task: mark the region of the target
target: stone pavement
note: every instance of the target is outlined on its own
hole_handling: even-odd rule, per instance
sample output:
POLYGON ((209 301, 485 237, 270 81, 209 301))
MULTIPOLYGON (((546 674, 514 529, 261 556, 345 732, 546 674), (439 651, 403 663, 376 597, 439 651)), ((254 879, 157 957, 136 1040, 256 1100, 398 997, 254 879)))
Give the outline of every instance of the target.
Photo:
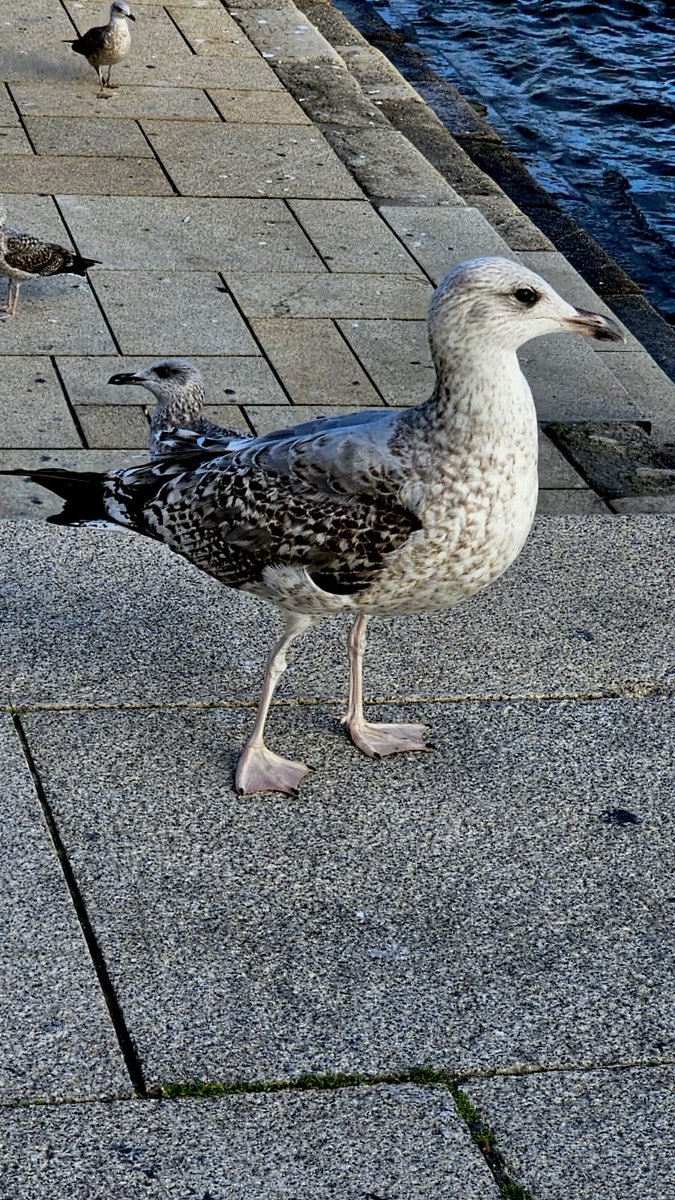
MULTIPOLYGON (((43 524, 53 502, 18 479, 0 483, 0 512, 0 534, 0 728, 3 884, 0 1017, 0 1200, 277 1197, 391 1200, 454 1198, 665 1200, 675 1193, 672 1150, 675 970, 672 955, 672 502, 662 448, 675 431, 675 388, 631 334, 625 347, 549 337, 522 352, 543 422, 541 516, 520 560, 497 587, 453 614, 374 624, 367 660, 366 693, 380 712, 420 714, 434 727, 435 754, 373 763, 341 737, 338 720, 346 673, 344 624, 327 622, 300 643, 272 717, 274 746, 317 767, 298 798, 234 797, 230 772, 252 714, 274 618, 260 603, 226 591, 159 546, 103 530, 63 530, 43 524)), ((256 432, 312 414, 423 399, 432 381, 423 319, 432 287, 453 262, 482 253, 521 257, 579 305, 603 309, 603 302, 527 218, 455 147, 453 185, 384 116, 385 102, 426 109, 411 88, 329 3, 308 5, 323 33, 287 0, 182 0, 137 4, 133 49, 112 99, 97 101, 95 74, 61 42, 103 15, 91 0, 2 0, 0 57, 0 186, 12 218, 102 261, 85 281, 67 277, 25 286, 18 319, 0 327, 3 391, 0 466, 56 464, 90 470, 139 460, 148 435, 143 393, 105 386, 108 376, 167 353, 192 356, 204 370, 212 418, 256 432)))

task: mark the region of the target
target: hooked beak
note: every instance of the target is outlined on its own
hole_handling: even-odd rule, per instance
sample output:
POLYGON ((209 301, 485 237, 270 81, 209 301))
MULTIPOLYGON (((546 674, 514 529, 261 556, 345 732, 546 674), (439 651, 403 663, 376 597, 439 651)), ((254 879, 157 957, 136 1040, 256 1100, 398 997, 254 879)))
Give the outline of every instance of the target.
POLYGON ((127 15, 127 19, 135 22, 136 19, 134 15, 130 13, 128 14, 127 15))
POLYGON ((590 311, 577 308, 575 316, 567 319, 565 323, 568 330, 596 340, 602 340, 615 342, 620 341, 625 343, 626 337, 617 322, 612 318, 590 311))
POLYGON ((107 384, 120 385, 143 385, 145 382, 144 378, 135 373, 119 373, 110 377, 107 384))

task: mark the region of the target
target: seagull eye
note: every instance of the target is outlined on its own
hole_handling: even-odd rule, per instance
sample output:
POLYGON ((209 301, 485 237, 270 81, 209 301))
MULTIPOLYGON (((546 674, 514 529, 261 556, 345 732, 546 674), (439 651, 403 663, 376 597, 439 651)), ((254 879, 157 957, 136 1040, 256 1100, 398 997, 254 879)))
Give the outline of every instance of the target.
POLYGON ((172 375, 172 368, 165 365, 155 368, 155 374, 158 378, 162 379, 166 379, 172 375))
POLYGON ((520 303, 527 307, 531 307, 536 303, 539 298, 538 293, 533 289, 529 287, 520 287, 513 293, 516 300, 520 303))

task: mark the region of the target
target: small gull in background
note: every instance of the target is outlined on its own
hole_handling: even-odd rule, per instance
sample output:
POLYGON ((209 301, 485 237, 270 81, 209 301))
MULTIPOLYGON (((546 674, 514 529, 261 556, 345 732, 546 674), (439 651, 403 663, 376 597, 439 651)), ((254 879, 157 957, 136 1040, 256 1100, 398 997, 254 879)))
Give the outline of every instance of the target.
POLYGON ((107 521, 159 540, 226 585, 260 596, 279 608, 286 628, 269 655, 255 725, 236 768, 235 787, 240 794, 274 791, 294 793, 310 768, 272 753, 263 742, 266 719, 292 641, 320 617, 344 611, 356 616, 348 641, 350 668, 349 702, 343 721, 354 743, 370 757, 428 749, 425 725, 368 723, 363 712, 362 667, 367 619, 442 610, 455 606, 497 580, 519 554, 531 527, 537 500, 537 419, 530 389, 517 361, 517 348, 540 335, 573 331, 595 339, 621 340, 623 335, 611 318, 572 307, 533 271, 506 259, 488 258, 461 263, 450 272, 431 298, 428 328, 437 381, 429 400, 413 408, 381 409, 321 420, 222 446, 187 431, 169 436, 184 443, 184 453, 103 475, 59 470, 16 471, 64 498, 63 512, 48 519, 54 524, 75 525, 107 521))
POLYGON ((85 259, 77 253, 57 243, 52 243, 13 227, 6 227, 6 210, 0 203, 0 274, 8 278, 7 304, 0 311, 0 320, 6 320, 16 314, 21 284, 28 280, 60 274, 72 274, 84 276, 89 268, 98 264, 97 260, 85 259))
POLYGON ((67 40, 73 51, 84 56, 93 68, 97 71, 100 87, 98 98, 107 98, 104 89, 114 88, 119 85, 110 83, 111 67, 124 60, 129 52, 131 41, 131 36, 127 21, 136 21, 125 0, 115 0, 110 9, 110 19, 108 25, 89 29, 85 34, 74 40, 67 40), (106 78, 104 78, 103 67, 108 67, 106 78))

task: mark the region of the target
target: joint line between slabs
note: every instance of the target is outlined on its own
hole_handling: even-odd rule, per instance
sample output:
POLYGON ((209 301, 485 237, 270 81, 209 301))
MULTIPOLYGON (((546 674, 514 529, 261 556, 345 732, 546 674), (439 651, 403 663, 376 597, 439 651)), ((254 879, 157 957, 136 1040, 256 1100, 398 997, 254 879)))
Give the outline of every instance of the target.
POLYGON ((27 765, 31 774, 35 790, 57 857, 59 861, 109 1014, 132 1086, 139 1096, 146 1096, 146 1087, 141 1065, 110 977, 103 953, 100 947, 72 866, 45 791, 26 735, 19 717, 14 714, 13 721, 27 765))
MULTIPOLYGON (((292 409, 297 407, 288 389, 267 352, 260 338, 256 333, 251 322, 244 312, 227 280, 225 272, 221 270, 216 272, 237 313, 255 344, 260 349, 260 356, 271 372, 283 393, 286 397, 290 408, 292 409)), ((266 407, 262 405, 251 405, 245 406, 241 404, 242 411, 250 427, 256 436, 252 420, 249 418, 247 408, 266 407)), ((247 357, 259 357, 249 355, 247 357)))

